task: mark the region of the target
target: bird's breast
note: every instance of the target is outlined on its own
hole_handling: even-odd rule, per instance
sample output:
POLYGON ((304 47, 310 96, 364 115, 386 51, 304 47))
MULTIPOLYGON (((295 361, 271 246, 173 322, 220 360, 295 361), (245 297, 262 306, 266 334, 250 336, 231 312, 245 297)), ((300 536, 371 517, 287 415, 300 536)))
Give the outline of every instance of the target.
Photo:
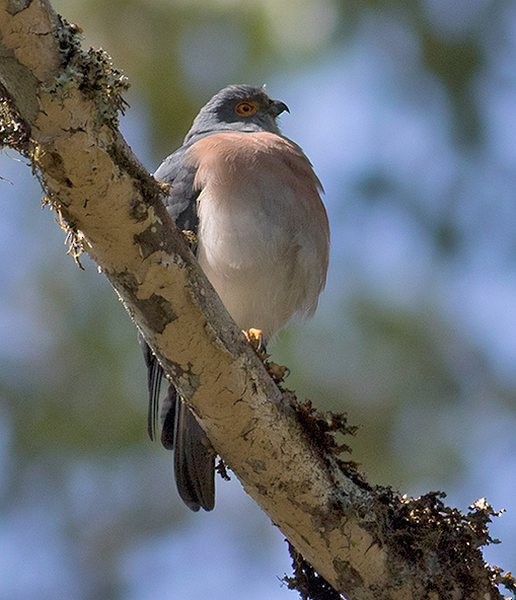
POLYGON ((191 147, 198 164, 194 186, 200 190, 198 198, 198 260, 232 317, 242 328, 257 327, 265 330, 270 336, 296 312, 312 312, 325 279, 328 256, 328 229, 326 216, 318 191, 318 182, 307 159, 295 145, 277 135, 265 133, 246 134, 233 132, 207 136, 191 147))

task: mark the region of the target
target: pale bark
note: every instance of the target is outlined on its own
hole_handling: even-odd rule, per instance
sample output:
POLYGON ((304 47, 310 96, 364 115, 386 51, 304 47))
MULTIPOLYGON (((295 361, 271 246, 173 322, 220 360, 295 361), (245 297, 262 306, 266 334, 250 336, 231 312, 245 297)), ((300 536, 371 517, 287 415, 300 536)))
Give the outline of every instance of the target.
MULTIPOLYGON (((422 503, 406 501, 383 490, 372 487, 341 466, 302 423, 288 397, 276 386, 221 304, 159 200, 163 191, 141 166, 118 132, 117 118, 124 82, 103 53, 81 51, 74 30, 57 18, 46 0, 0 0, 0 78, 6 100, 2 105, 4 140, 30 158, 53 208, 58 211, 72 235, 101 267, 168 373, 195 412, 218 453, 237 475, 244 487, 308 562, 337 590, 351 600, 449 598, 500 599, 492 572, 485 566, 478 548, 487 534, 480 528, 476 545, 467 539, 456 551, 462 562, 450 561, 451 549, 434 541, 452 533, 448 513, 439 521, 439 509, 427 499, 427 517, 422 503), (428 514, 434 519, 435 530, 428 531, 428 514), (13 119, 11 108, 15 108, 19 119, 13 119)), ((490 510, 479 508, 480 519, 487 518, 490 510)))

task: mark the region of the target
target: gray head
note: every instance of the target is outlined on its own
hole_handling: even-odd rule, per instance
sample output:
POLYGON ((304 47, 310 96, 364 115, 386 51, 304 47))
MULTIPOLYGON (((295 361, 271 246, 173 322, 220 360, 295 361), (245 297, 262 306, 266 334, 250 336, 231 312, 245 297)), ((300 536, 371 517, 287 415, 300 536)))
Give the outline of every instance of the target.
POLYGON ((280 101, 270 99, 263 88, 254 87, 249 85, 230 85, 213 96, 205 106, 201 109, 185 139, 185 143, 189 141, 195 136, 218 131, 264 131, 280 133, 275 119, 284 111, 289 111, 287 105, 280 101))

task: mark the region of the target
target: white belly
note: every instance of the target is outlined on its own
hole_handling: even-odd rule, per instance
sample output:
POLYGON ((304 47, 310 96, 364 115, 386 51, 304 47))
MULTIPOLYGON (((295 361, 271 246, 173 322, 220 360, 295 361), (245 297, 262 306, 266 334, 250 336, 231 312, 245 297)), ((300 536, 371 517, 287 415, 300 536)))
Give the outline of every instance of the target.
POLYGON ((237 325, 243 329, 260 328, 267 340, 277 331, 296 313, 311 313, 315 308, 321 285, 321 259, 307 227, 301 225, 305 215, 295 214, 291 198, 282 198, 283 210, 278 212, 278 202, 269 200, 250 206, 240 197, 227 198, 223 205, 213 202, 207 189, 200 194, 199 202, 198 259, 201 266, 237 325))

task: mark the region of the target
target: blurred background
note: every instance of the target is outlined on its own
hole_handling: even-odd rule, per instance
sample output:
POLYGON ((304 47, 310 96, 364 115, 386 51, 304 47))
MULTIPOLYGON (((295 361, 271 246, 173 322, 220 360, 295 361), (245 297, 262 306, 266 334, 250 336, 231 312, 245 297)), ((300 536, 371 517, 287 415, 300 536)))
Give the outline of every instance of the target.
MULTIPOLYGON (((360 425, 352 456, 375 483, 390 484, 411 496, 444 488, 451 504, 464 509, 480 496, 508 512, 494 522, 491 533, 504 543, 486 548, 486 559, 516 570, 516 6, 512 0, 371 0, 360 2, 348 0, 111 0, 55 0, 56 9, 84 30, 85 44, 103 47, 132 82, 122 127, 128 141, 150 171, 180 143, 195 114, 214 92, 230 83, 267 84, 270 95, 288 103, 292 114, 282 116, 282 130, 304 148, 324 184, 332 231, 332 255, 328 284, 313 322, 293 324, 272 346, 273 359, 292 368, 288 385, 323 409, 347 411, 351 422, 360 425)), ((147 600, 159 597, 183 600, 279 600, 297 597, 279 581, 291 566, 282 536, 245 495, 236 481, 218 483, 216 511, 194 515, 178 501, 172 477, 171 455, 147 439, 145 373, 133 326, 107 283, 87 258, 83 273, 65 253, 64 237, 51 212, 39 209, 40 190, 24 160, 7 149, 0 156, 0 339, 0 600, 147 600)))

